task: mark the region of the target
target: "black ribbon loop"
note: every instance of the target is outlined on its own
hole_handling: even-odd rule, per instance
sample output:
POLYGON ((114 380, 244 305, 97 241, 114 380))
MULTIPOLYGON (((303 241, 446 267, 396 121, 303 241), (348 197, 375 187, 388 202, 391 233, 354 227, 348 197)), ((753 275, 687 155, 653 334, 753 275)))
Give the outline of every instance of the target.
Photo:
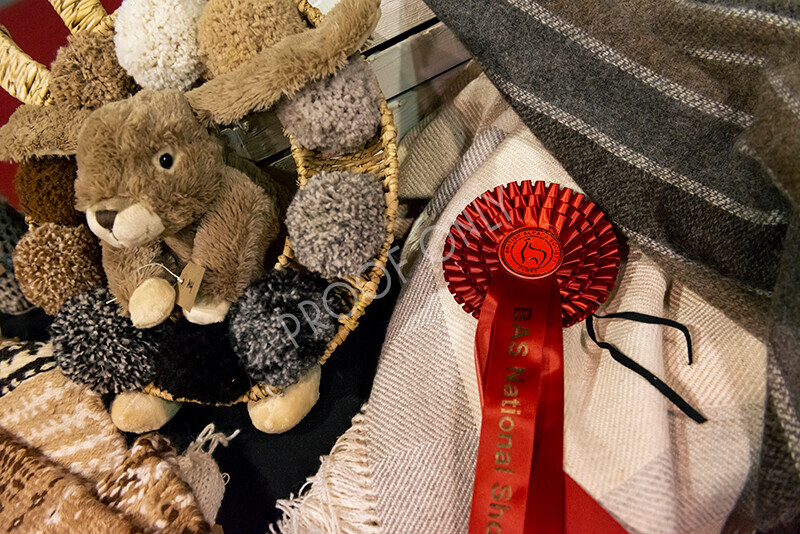
POLYGON ((596 345, 609 351, 613 359, 625 367, 640 375, 652 385, 686 415, 699 424, 706 422, 706 418, 686 401, 674 390, 654 374, 623 353, 612 344, 602 341, 598 341, 593 324, 593 319, 618 318, 650 324, 657 324, 676 328, 684 334, 687 343, 689 364, 693 363, 693 356, 691 338, 686 326, 671 320, 634 312, 621 312, 602 316, 598 315, 590 315, 586 322, 588 335, 596 345))

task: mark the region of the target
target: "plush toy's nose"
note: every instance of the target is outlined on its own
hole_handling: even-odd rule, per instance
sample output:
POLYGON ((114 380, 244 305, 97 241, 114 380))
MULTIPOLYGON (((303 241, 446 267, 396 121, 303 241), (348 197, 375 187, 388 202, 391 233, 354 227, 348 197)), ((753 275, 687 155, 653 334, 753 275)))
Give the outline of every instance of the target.
POLYGON ((95 213, 95 218, 98 224, 104 228, 111 232, 118 212, 113 210, 100 210, 95 213))

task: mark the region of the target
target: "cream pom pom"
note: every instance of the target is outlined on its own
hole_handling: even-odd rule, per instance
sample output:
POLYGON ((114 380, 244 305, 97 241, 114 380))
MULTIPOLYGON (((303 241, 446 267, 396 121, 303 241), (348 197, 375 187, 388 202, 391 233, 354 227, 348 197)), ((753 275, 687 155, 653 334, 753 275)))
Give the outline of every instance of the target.
POLYGON ((119 64, 144 88, 154 90, 172 89, 187 90, 201 74, 202 66, 199 60, 197 40, 197 22, 208 0, 125 0, 117 11, 114 40, 119 64))

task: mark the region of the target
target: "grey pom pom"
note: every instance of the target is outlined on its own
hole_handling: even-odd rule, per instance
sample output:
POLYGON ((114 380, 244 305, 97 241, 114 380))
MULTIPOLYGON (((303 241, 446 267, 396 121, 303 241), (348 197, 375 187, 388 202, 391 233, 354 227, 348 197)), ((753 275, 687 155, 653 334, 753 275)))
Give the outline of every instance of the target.
POLYGON ((267 276, 248 287, 241 299, 234 304, 229 313, 231 335, 234 350, 242 360, 248 373, 253 379, 273 386, 284 387, 294 383, 322 357, 329 341, 336 333, 338 316, 331 315, 327 309, 339 313, 330 300, 333 292, 324 295, 327 285, 325 281, 289 271, 272 271, 267 276), (323 302, 323 296, 329 299, 327 308, 323 302))
POLYGON ((369 66, 362 60, 355 60, 336 74, 311 83, 290 98, 283 98, 276 107, 276 113, 288 134, 298 143, 306 148, 332 154, 349 153, 361 148, 374 136, 380 123, 380 109, 381 93, 369 66))
POLYGON ((286 226, 297 260, 307 268, 329 278, 344 277, 354 275, 378 253, 385 237, 385 211, 386 205, 383 187, 372 175, 347 171, 334 172, 322 172, 312 177, 303 188, 298 191, 287 211, 286 226))
POLYGON ((117 393, 139 389, 151 382, 155 375, 155 362, 160 338, 163 334, 162 328, 143 330, 135 328, 129 319, 118 315, 118 308, 111 295, 105 288, 96 288, 67 300, 56 316, 51 328, 53 348, 59 365, 64 375, 76 382, 87 386, 99 393, 117 393))

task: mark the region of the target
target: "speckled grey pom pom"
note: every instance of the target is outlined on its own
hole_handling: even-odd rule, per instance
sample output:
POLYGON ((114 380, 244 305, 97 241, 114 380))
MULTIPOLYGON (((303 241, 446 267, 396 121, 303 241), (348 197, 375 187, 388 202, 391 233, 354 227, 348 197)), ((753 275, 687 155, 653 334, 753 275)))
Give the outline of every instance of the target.
POLYGON ((163 328, 144 330, 136 329, 128 318, 120 316, 116 302, 110 302, 113 298, 106 288, 96 288, 67 300, 56 316, 51 328, 52 340, 55 355, 63 374, 75 382, 89 387, 99 393, 117 393, 140 389, 151 381, 155 375, 155 365, 160 339, 163 335, 163 328))
POLYGON ((234 350, 242 360, 249 375, 255 380, 272 386, 285 387, 294 383, 322 357, 329 341, 336 334, 338 315, 331 314, 328 310, 339 313, 333 303, 334 290, 325 294, 327 283, 320 279, 290 271, 271 271, 267 276, 248 287, 241 299, 234 304, 229 312, 229 329, 234 350), (327 308, 322 300, 327 298, 327 308))
POLYGON ((365 61, 359 59, 352 62, 332 76, 321 79, 306 86, 290 98, 283 98, 276 107, 276 113, 288 134, 298 143, 306 148, 332 154, 349 153, 361 148, 374 136, 380 123, 380 109, 381 93, 373 74, 365 61))
POLYGON ((327 278, 339 278, 358 274, 359 270, 377 254, 384 240, 386 231, 385 213, 386 203, 382 184, 376 181, 372 175, 347 171, 334 172, 322 172, 312 177, 303 188, 298 191, 287 211, 286 222, 289 238, 298 261, 307 268, 327 278))

